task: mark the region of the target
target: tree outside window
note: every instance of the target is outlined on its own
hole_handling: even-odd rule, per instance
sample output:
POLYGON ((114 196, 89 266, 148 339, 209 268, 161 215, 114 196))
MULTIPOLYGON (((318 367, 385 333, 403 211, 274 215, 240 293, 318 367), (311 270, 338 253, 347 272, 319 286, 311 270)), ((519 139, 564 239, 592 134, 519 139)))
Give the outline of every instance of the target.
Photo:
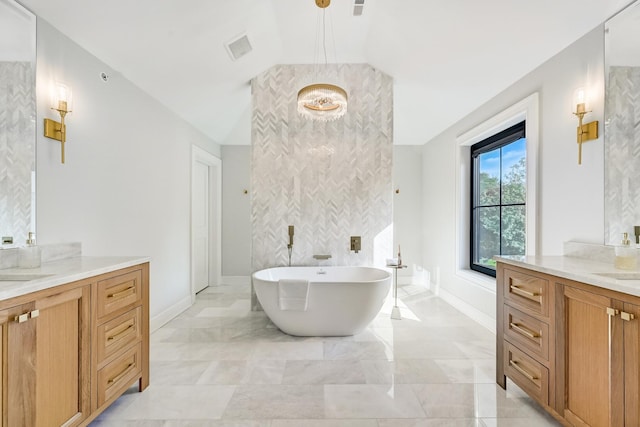
POLYGON ((476 144, 471 147, 472 170, 471 259, 471 269, 496 277, 494 255, 524 255, 526 242, 526 140, 524 132, 524 121, 476 144))

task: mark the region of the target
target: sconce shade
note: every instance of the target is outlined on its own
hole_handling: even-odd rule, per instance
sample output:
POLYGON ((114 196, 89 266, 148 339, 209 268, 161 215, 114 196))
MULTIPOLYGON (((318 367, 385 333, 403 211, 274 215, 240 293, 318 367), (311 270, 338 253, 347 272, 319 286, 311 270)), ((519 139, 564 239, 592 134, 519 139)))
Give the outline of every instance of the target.
POLYGON ((60 112, 68 113, 71 112, 72 104, 72 91, 70 87, 62 83, 56 83, 52 91, 51 108, 60 112))
POLYGON ((586 91, 583 87, 580 87, 575 90, 573 98, 573 104, 575 107, 575 113, 578 114, 585 113, 589 112, 588 107, 589 107, 588 102, 586 91))

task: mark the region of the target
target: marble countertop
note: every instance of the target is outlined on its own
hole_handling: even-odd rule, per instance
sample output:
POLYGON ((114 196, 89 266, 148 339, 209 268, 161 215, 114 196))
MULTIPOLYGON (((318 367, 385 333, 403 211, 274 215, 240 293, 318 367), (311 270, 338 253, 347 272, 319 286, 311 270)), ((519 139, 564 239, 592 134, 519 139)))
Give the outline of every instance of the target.
POLYGON ((560 277, 635 296, 640 296, 640 270, 623 270, 615 268, 612 263, 597 261, 590 259, 566 256, 502 256, 495 257, 496 261, 560 277), (610 276, 633 276, 635 280, 621 279, 610 276))
POLYGON ((51 262, 43 263, 39 268, 26 269, 16 268, 0 269, 0 300, 4 300, 79 280, 150 261, 150 257, 127 257, 123 256, 97 257, 80 256, 51 262), (26 278, 32 280, 22 280, 26 278))

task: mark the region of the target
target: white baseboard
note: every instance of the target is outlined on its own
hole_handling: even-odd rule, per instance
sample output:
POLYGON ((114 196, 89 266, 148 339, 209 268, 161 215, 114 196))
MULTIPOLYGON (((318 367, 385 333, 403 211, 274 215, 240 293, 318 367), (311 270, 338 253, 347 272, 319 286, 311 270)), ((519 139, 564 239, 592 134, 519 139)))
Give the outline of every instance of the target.
MULTIPOLYGON (((469 317, 495 334, 496 332, 496 319, 489 316, 461 299, 446 291, 441 288, 437 291, 437 296, 439 297, 449 304, 469 317)), ((438 287, 432 286, 431 289, 435 289, 438 287)))
POLYGON ((222 276, 221 279, 221 285, 228 285, 232 286, 237 285, 250 285, 251 283, 251 276, 222 276))
POLYGON ((172 305, 157 315, 150 319, 150 332, 154 332, 184 311, 189 308, 192 304, 191 300, 191 296, 187 296, 175 304, 172 305))

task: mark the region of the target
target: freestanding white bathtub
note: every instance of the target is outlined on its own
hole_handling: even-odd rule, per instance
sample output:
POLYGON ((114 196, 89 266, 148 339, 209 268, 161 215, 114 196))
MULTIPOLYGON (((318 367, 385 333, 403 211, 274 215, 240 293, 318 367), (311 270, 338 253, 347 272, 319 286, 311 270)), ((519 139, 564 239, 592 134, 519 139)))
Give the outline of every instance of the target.
POLYGON ((391 274, 385 270, 369 267, 276 267, 254 272, 252 278, 257 297, 266 314, 279 329, 288 334, 298 336, 343 336, 356 334, 364 329, 378 314, 389 292, 391 283, 391 274), (306 306, 282 309, 280 280, 291 281, 308 281, 308 288, 306 306))

